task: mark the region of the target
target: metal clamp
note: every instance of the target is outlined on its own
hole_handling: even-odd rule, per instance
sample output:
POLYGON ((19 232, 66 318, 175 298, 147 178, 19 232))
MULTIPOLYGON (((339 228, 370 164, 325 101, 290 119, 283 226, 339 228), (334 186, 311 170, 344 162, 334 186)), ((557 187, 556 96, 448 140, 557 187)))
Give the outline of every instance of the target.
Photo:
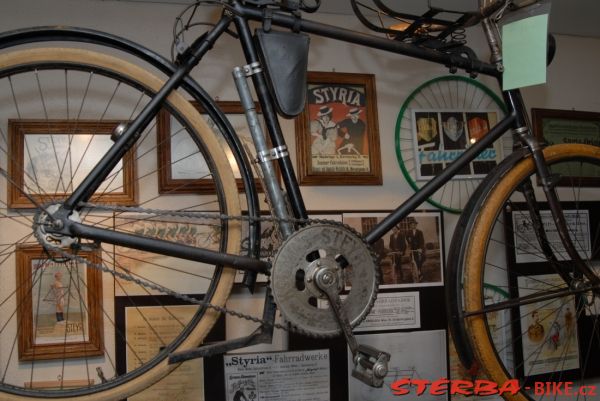
POLYGON ((255 62, 241 67, 246 77, 262 72, 262 69, 259 62, 257 61, 255 62))
POLYGON ((278 159, 285 157, 289 155, 286 144, 281 146, 274 148, 262 151, 257 154, 257 162, 262 163, 278 159))

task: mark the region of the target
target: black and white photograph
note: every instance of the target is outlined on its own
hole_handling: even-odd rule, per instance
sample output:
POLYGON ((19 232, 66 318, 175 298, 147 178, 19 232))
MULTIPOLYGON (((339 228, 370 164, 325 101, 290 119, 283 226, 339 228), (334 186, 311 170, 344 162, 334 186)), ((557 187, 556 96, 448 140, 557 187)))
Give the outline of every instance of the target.
MULTIPOLYGON (((413 212, 393 228, 392 232, 385 235, 372 246, 380 257, 380 264, 382 272, 380 288, 393 288, 443 285, 443 270, 442 213, 438 211, 413 212)), ((364 235, 375 225, 381 221, 386 213, 343 213, 343 222, 364 235)))

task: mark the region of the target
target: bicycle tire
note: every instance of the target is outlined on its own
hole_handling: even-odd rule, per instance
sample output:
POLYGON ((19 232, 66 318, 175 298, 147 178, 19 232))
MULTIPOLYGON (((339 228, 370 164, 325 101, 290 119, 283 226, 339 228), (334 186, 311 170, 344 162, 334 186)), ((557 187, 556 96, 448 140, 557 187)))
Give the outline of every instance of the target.
MULTIPOLYGON (((225 267, 183 265, 181 260, 166 259, 156 262, 156 255, 140 252, 127 254, 125 249, 80 242, 81 247, 98 253, 103 266, 119 271, 125 276, 142 278, 146 284, 114 280, 112 292, 102 293, 107 308, 94 311, 101 322, 99 349, 92 353, 92 323, 86 337, 84 328, 81 342, 65 331, 63 343, 84 343, 78 354, 66 354, 66 347, 56 355, 56 339, 45 349, 48 340, 36 342, 40 331, 32 328, 33 343, 21 347, 20 338, 27 333, 21 323, 26 317, 21 295, 34 299, 33 287, 39 283, 40 295, 44 278, 32 278, 29 269, 29 290, 24 290, 14 278, 18 269, 16 254, 22 255, 33 249, 25 259, 34 264, 39 260, 51 260, 49 267, 71 273, 63 258, 40 253, 32 240, 31 224, 26 225, 28 233, 23 234, 23 221, 30 222, 39 203, 60 202, 72 186, 60 184, 78 173, 79 162, 73 164, 77 139, 89 140, 80 156, 98 158, 86 150, 103 144, 99 130, 100 123, 128 122, 162 85, 163 81, 138 66, 112 56, 85 50, 61 48, 42 48, 16 51, 0 55, 0 93, 6 106, 1 113, 2 129, 3 188, 24 182, 12 191, 13 197, 2 194, 1 208, 2 232, 17 238, 11 245, 3 235, 3 265, 1 315, 3 319, 0 331, 3 343, 12 345, 8 354, 2 355, 0 392, 5 400, 52 399, 118 400, 143 390, 175 369, 178 365, 169 365, 166 359, 169 353, 197 346, 208 334, 219 316, 216 311, 195 306, 181 318, 157 288, 147 288, 148 282, 167 277, 156 273, 169 266, 178 266, 180 270, 169 269, 168 293, 203 291, 195 300, 205 299, 216 305, 224 306, 232 286, 235 270, 225 267), (148 357, 133 355, 139 365, 118 375, 114 344, 123 340, 129 356, 131 347, 122 328, 116 326, 111 308, 120 299, 131 303, 131 310, 144 322, 146 314, 136 303, 140 297, 152 298, 153 303, 180 331, 169 340, 155 330, 154 335, 161 345, 157 353, 148 357), (55 141, 62 156, 71 163, 56 163, 57 176, 33 185, 36 167, 25 167, 25 160, 32 166, 46 162, 40 149, 29 149, 29 140, 14 138, 37 133, 48 144, 55 141), (62 389, 34 389, 33 382, 56 379, 58 370, 62 389), (72 378, 94 383, 75 388, 66 388, 66 382, 72 378), (108 378, 105 383, 96 374, 95 367, 100 367, 108 378), (181 288, 173 277, 178 274, 188 280, 181 288), (136 273, 132 269, 142 261, 146 270, 136 273), (87 126, 87 137, 76 137, 87 126), (36 123, 49 131, 35 131, 36 123), (59 131, 49 130, 53 125, 60 125, 59 131), (207 277, 200 276, 200 268, 207 272, 207 277), (91 120, 95 128, 88 128, 91 120), (60 356, 66 363, 58 363, 60 356)), ((179 130, 188 136, 196 150, 183 156, 190 157, 198 152, 203 158, 214 193, 185 197, 187 215, 207 210, 233 215, 241 215, 238 191, 231 167, 216 136, 197 111, 180 93, 173 92, 164 106, 179 130)), ((218 250, 239 254, 241 229, 239 222, 223 222, 219 219, 205 220, 187 216, 184 224, 179 217, 149 217, 146 212, 141 220, 133 220, 135 209, 106 213, 100 209, 82 214, 79 218, 119 230, 132 232, 142 226, 154 229, 137 234, 196 244, 202 237, 218 250), (184 231, 194 234, 194 239, 177 237, 184 231)), ((109 174, 106 185, 94 194, 92 201, 99 204, 106 195, 109 205, 120 204, 150 207, 172 205, 174 194, 161 194, 147 183, 151 180, 156 186, 158 173, 154 123, 144 132, 134 155, 109 174), (145 186, 128 182, 147 179, 145 186), (115 176, 122 183, 114 185, 115 176)), ((46 283, 45 288, 61 288, 62 310, 71 297, 71 282, 76 283, 80 311, 73 307, 72 318, 85 326, 93 313, 90 293, 94 292, 78 275, 80 271, 92 280, 94 262, 69 274, 68 287, 46 283)), ((70 324, 68 303, 62 321, 43 321, 54 312, 29 311, 31 317, 36 316, 34 327, 51 328, 55 334, 60 323, 70 324)), ((36 306, 50 301, 59 320, 58 298, 37 295, 36 306)), ((111 278, 103 278, 102 291, 106 291, 111 278)))
MULTIPOLYGON (((598 372, 589 362, 588 358, 600 350, 600 337, 596 325, 589 326, 598 314, 595 294, 583 291, 580 296, 551 292, 563 290, 551 266, 560 266, 569 271, 569 261, 554 243, 553 248, 559 256, 558 261, 543 260, 538 242, 526 238, 512 230, 514 218, 528 218, 521 205, 524 199, 520 191, 522 183, 531 182, 535 191, 540 191, 535 176, 536 172, 532 157, 527 157, 508 169, 500 169, 486 181, 492 184, 475 211, 462 259, 464 263, 463 295, 464 309, 458 316, 467 334, 476 359, 490 380, 501 386, 514 378, 518 381, 520 390, 516 394, 505 393, 505 398, 511 401, 540 400, 549 395, 548 390, 535 388, 537 382, 575 382, 575 389, 598 372), (484 282, 493 284, 509 294, 509 298, 514 304, 498 304, 497 311, 484 296, 484 282), (502 310, 504 315, 500 320, 497 315, 502 310), (501 256, 506 249, 506 257, 501 256)), ((588 145, 566 144, 544 148, 544 155, 552 173, 561 173, 565 179, 555 189, 563 207, 572 222, 584 225, 597 215, 585 202, 594 199, 594 188, 585 183, 585 177, 591 171, 600 172, 600 148, 588 145), (579 185, 577 191, 566 184, 579 185)), ((570 223, 569 229, 580 254, 589 265, 598 255, 598 232, 589 227, 573 230, 574 225, 570 223), (587 234, 590 246, 584 241, 587 234)), ((547 233, 552 231, 552 218, 543 221, 547 233)))
MULTIPOLYGON (((432 79, 422 84, 413 91, 403 103, 398 115, 395 128, 395 145, 397 160, 403 175, 412 188, 417 191, 431 179, 439 170, 421 174, 418 170, 417 155, 418 151, 413 132, 417 128, 416 113, 428 113, 434 115, 442 113, 479 113, 481 118, 486 113, 485 119, 494 118, 498 121, 506 113, 504 104, 500 98, 490 89, 478 81, 465 77, 453 75, 449 75, 432 79)), ((448 212, 458 214, 462 212, 468 199, 484 176, 480 174, 470 174, 449 181, 426 201, 432 205, 448 212)), ((499 144, 496 151, 505 152, 509 150, 508 142, 499 144)), ((437 126, 433 130, 438 133, 438 138, 443 136, 437 126)), ((425 168, 436 164, 422 164, 420 168, 425 168)), ((494 121, 487 121, 488 126, 493 126, 494 121)))

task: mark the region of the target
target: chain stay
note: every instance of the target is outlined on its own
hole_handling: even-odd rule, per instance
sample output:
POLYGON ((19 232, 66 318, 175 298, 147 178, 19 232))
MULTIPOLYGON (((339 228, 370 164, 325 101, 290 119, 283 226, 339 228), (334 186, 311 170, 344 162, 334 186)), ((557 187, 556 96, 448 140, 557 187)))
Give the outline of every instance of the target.
MULTIPOLYGON (((117 271, 101 264, 93 262, 75 254, 67 252, 62 249, 49 244, 41 238, 34 224, 34 234, 37 240, 49 250, 60 255, 65 258, 73 260, 114 276, 115 278, 119 278, 174 297, 183 301, 211 309, 221 313, 286 331, 293 332, 303 332, 291 325, 275 323, 261 319, 257 317, 239 312, 182 294, 155 283, 148 282, 117 271)), ((326 219, 311 219, 279 218, 272 216, 234 216, 209 212, 195 212, 169 211, 136 207, 101 205, 85 202, 78 204, 84 208, 92 208, 112 212, 127 213, 134 212, 155 215, 196 218, 197 219, 218 219, 222 221, 271 222, 286 222, 303 225, 317 223, 322 223, 342 226, 353 231, 362 239, 361 235, 348 226, 340 222, 326 219)))

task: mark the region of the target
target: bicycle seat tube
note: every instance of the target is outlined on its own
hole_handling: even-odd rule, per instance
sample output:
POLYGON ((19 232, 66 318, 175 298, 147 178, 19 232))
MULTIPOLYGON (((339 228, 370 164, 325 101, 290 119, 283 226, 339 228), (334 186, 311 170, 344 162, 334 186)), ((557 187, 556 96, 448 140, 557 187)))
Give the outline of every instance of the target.
MULTIPOLYGON (((260 104, 263 111, 263 115, 269 136, 274 147, 279 148, 284 148, 287 146, 284 139, 274 106, 273 100, 268 89, 267 80, 262 69, 252 75, 252 81, 260 104)), ((279 158, 278 161, 281 168, 284 184, 287 191, 294 215, 294 217, 302 219, 307 218, 307 214, 291 160, 289 154, 279 158)), ((248 65, 252 65, 259 62, 259 58, 256 50, 248 22, 240 8, 239 2, 234 0, 232 3, 235 11, 237 6, 240 15, 234 15, 233 20, 236 26, 238 33, 240 42, 248 65)))

